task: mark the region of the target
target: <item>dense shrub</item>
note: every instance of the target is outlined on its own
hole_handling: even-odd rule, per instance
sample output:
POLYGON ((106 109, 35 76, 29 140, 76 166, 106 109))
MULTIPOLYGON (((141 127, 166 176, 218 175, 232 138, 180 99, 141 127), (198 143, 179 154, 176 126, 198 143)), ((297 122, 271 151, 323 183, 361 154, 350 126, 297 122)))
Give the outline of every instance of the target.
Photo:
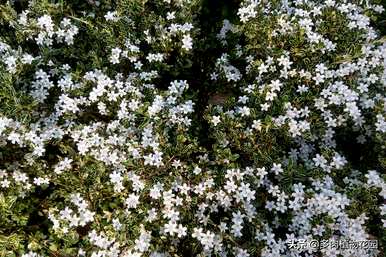
POLYGON ((386 239, 386 185, 385 181, 386 159, 386 45, 382 1, 276 1, 253 0, 237 1, 182 0, 57 1, 32 0, 28 1, 8 1, 0 6, 0 256, 149 256, 153 257, 168 256, 383 256, 386 239), (358 242, 369 239, 378 241, 378 249, 346 249, 334 247, 292 247, 290 242, 321 242, 327 240, 358 242))

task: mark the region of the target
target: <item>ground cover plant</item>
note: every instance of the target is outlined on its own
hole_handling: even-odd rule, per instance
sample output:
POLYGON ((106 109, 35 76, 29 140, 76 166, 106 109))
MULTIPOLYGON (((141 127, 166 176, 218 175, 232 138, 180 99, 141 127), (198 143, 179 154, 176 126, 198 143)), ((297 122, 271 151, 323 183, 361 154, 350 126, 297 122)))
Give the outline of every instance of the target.
POLYGON ((384 1, 304 0, 229 0, 225 1, 195 0, 29 0, 0 1, 0 256, 38 257, 45 256, 140 257, 205 256, 269 257, 296 256, 384 256, 386 243, 386 36, 386 18, 384 1), (367 242, 377 242, 377 247, 338 247, 330 242, 367 242))

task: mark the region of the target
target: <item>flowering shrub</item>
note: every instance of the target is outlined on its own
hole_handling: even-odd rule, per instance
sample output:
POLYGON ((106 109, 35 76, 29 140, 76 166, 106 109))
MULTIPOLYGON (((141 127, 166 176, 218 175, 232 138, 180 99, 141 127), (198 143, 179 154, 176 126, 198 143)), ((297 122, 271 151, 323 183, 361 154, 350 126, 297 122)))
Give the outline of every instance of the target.
POLYGON ((0 256, 90 256, 95 257, 164 256, 273 256, 382 256, 386 241, 386 176, 386 41, 377 29, 384 21, 382 1, 262 1, 257 0, 229 1, 216 5, 204 0, 33 1, 8 1, 0 7, 0 256), (379 248, 363 249, 325 247, 293 247, 290 242, 332 240, 360 241, 377 240, 379 248))

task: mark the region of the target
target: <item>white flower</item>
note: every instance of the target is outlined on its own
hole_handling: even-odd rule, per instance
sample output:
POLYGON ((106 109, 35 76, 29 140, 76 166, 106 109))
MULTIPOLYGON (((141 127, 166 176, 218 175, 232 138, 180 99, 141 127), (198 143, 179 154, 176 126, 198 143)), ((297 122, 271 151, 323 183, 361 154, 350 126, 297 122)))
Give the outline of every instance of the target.
POLYGON ((235 257, 249 257, 250 255, 247 250, 243 249, 237 247, 236 249, 235 247, 234 255, 235 253, 235 257))
POLYGON ((7 66, 7 70, 11 73, 15 73, 16 71, 16 64, 17 58, 14 56, 10 55, 10 56, 4 58, 4 62, 7 66))
POLYGON ((69 226, 71 227, 75 227, 79 225, 80 217, 75 214, 68 219, 70 223, 69 226))
POLYGON ((134 248, 136 251, 143 252, 147 251, 150 246, 151 236, 147 231, 142 228, 141 229, 141 233, 139 238, 135 240, 135 244, 134 248))
POLYGON ((171 20, 175 19, 175 12, 167 12, 167 17, 166 18, 167 20, 171 20))
POLYGON ((184 35, 182 41, 183 44, 182 47, 184 49, 187 51, 191 50, 192 48, 193 43, 192 40, 191 36, 188 34, 186 35, 184 35))
POLYGON ((261 104, 260 106, 263 112, 264 111, 268 111, 268 110, 270 106, 270 104, 268 103, 263 103, 265 104, 261 104))
POLYGON ((178 238, 181 238, 187 235, 187 228, 183 226, 180 224, 179 223, 177 230, 176 234, 177 233, 178 238))
POLYGON ((178 230, 176 222, 169 221, 169 222, 164 225, 164 231, 172 236, 176 233, 178 232, 178 230))
POLYGON ((257 13, 255 9, 257 5, 255 2, 253 2, 248 5, 244 7, 238 9, 238 14, 240 17, 240 21, 244 23, 251 19, 252 18, 256 17, 257 13))
POLYGON ((278 174, 283 172, 282 164, 273 163, 273 167, 271 168, 271 172, 272 171, 276 174, 274 175, 278 175, 278 174))
POLYGON ((159 199, 161 197, 161 193, 163 189, 162 186, 162 184, 158 183, 156 184, 150 189, 150 193, 149 194, 151 198, 155 199, 159 199))
POLYGON ((116 231, 118 231, 122 228, 122 224, 120 222, 118 218, 114 218, 112 221, 113 226, 116 231))
POLYGON ((117 15, 117 11, 108 11, 105 16, 104 16, 107 21, 114 21, 114 22, 118 20, 120 18, 117 15))
POLYGON ((119 59, 122 52, 122 49, 121 49, 117 47, 111 50, 110 61, 110 62, 114 64, 118 64, 120 62, 119 59))
POLYGON ((155 208, 151 208, 153 209, 148 210, 148 215, 146 219, 149 223, 150 222, 154 221, 157 217, 157 212, 155 208))
POLYGON ((20 134, 17 133, 12 131, 8 136, 7 139, 13 144, 20 144, 21 142, 21 138, 20 134))
POLYGON ((245 106, 241 107, 239 111, 242 117, 247 116, 251 115, 250 114, 250 108, 246 107, 248 106, 245 106))
POLYGON ((376 186, 380 185, 382 180, 381 179, 377 171, 373 170, 369 170, 367 175, 366 173, 365 177, 367 178, 367 184, 371 185, 375 185, 376 186))
POLYGON ((71 164, 73 160, 68 158, 69 157, 65 157, 63 160, 56 164, 55 169, 54 167, 54 171, 56 174, 60 174, 67 170, 70 170, 72 166, 71 165, 71 164))
POLYGON ((216 126, 220 123, 221 119, 220 121, 220 116, 213 116, 211 121, 215 127, 216 126))
POLYGON ((337 153, 336 152, 333 158, 333 161, 331 162, 331 166, 333 166, 337 169, 340 169, 344 167, 344 166, 347 162, 345 158, 337 153))
POLYGON ((128 197, 127 199, 126 197, 125 203, 127 207, 127 208, 131 209, 129 208, 136 208, 139 203, 139 196, 134 194, 130 194, 128 197))
POLYGON ((239 211, 237 213, 233 213, 232 216, 233 216, 232 219, 231 233, 236 237, 241 237, 242 235, 241 231, 243 227, 242 225, 243 223, 243 219, 244 215, 239 211))
POLYGON ((46 15, 39 17, 37 21, 38 26, 42 29, 44 29, 48 31, 52 31, 54 26, 53 22, 51 17, 47 15, 46 15))
POLYGON ((308 88, 306 85, 302 84, 303 85, 299 85, 296 91, 301 94, 307 92, 308 92, 309 89, 308 88))
POLYGON ((43 184, 47 185, 49 184, 49 180, 48 178, 44 178, 38 177, 39 178, 34 178, 34 179, 33 183, 38 186, 43 185, 43 184))
POLYGON ((81 212, 80 211, 79 220, 79 225, 81 226, 85 226, 88 222, 92 222, 94 219, 95 212, 90 212, 92 211, 85 209, 87 210, 85 210, 81 212))
POLYGON ((115 184, 115 183, 119 183, 122 182, 123 178, 120 172, 116 171, 115 171, 109 175, 110 179, 111 182, 115 184))
POLYGON ((376 132, 377 131, 384 133, 386 132, 386 122, 384 117, 382 116, 384 115, 379 114, 375 117, 377 118, 377 122, 375 124, 376 128, 376 132))
POLYGON ((313 158, 314 164, 317 167, 321 167, 322 169, 326 167, 327 161, 322 155, 318 154, 317 153, 316 157, 313 158))
POLYGON ((254 120, 252 126, 252 128, 258 131, 261 131, 262 127, 261 121, 259 120, 254 120))
POLYGON ((21 60, 23 64, 31 64, 34 59, 34 57, 32 55, 28 54, 23 54, 23 55, 21 60))
POLYGON ((60 210, 61 219, 65 219, 70 220, 72 216, 71 216, 73 212, 73 210, 68 207, 65 207, 65 209, 61 211, 60 210))
POLYGON ((204 249, 204 250, 208 251, 212 249, 214 245, 214 242, 215 234, 210 232, 210 231, 205 232, 207 233, 203 233, 201 234, 200 243, 203 245, 204 249))
POLYGON ((197 166, 196 166, 193 171, 194 174, 197 175, 201 173, 202 169, 197 166))
POLYGON ((160 53, 152 54, 154 53, 149 53, 147 57, 145 58, 150 62, 148 63, 157 62, 162 62, 164 58, 164 54, 160 53))
POLYGON ((10 186, 11 182, 7 179, 4 179, 0 181, 1 187, 4 188, 8 188, 10 186))

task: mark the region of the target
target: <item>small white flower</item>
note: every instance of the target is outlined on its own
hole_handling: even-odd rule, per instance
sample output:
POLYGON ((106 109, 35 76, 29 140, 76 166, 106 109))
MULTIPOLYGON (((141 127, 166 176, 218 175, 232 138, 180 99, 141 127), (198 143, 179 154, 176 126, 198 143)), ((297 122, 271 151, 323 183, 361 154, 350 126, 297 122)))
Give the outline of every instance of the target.
POLYGON ((193 171, 194 174, 197 175, 201 173, 202 169, 197 166, 196 166, 193 171))
POLYGON ((21 60, 23 64, 31 64, 34 59, 34 57, 32 55, 28 54, 23 54, 23 55, 21 60))
POLYGON ((214 126, 216 126, 221 122, 220 117, 221 116, 213 116, 211 120, 211 122, 212 122, 214 126))
POLYGON ((171 20, 175 19, 175 12, 167 12, 167 17, 166 18, 167 20, 171 20))
POLYGON ((139 196, 134 194, 130 194, 128 197, 127 199, 126 197, 125 203, 127 207, 127 208, 131 209, 129 208, 136 208, 139 203, 139 196))
POLYGON ((104 16, 107 21, 114 21, 114 22, 118 20, 120 18, 118 17, 117 16, 117 11, 108 11, 105 16, 104 16))
POLYGON ((184 49, 187 51, 191 50, 193 45, 192 39, 190 35, 188 34, 186 35, 184 35, 182 41, 183 44, 182 47, 184 49))

